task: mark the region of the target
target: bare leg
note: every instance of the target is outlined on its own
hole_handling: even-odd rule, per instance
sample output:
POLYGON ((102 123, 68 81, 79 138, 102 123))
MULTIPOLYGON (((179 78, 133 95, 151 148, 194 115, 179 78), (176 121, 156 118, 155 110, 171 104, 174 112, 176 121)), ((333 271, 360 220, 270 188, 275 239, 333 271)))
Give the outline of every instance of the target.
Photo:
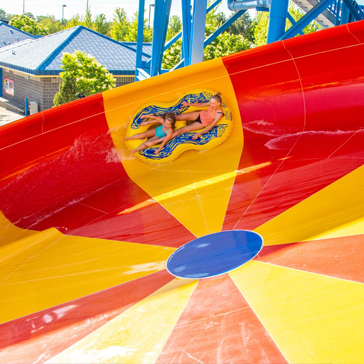
POLYGON ((130 137, 126 137, 126 135, 124 138, 126 141, 131 140, 142 139, 151 137, 155 136, 156 131, 154 130, 156 129, 150 129, 145 132, 141 133, 138 133, 130 137))
POLYGON ((159 141, 164 139, 165 138, 160 138, 157 136, 153 136, 153 137, 149 139, 143 143, 138 147, 136 149, 130 150, 131 153, 135 153, 136 152, 144 149, 150 146, 158 143, 159 141))
POLYGON ((153 146, 153 145, 157 144, 162 143, 165 138, 164 136, 163 138, 159 138, 154 140, 151 140, 154 138, 152 138, 145 142, 147 147, 153 146))
POLYGON ((197 119, 200 113, 200 111, 193 111, 195 112, 190 112, 181 114, 179 115, 175 115, 176 120, 179 121, 184 120, 189 121, 193 120, 192 121, 198 120, 197 119))
POLYGON ((197 122, 195 122, 191 124, 181 128, 177 130, 173 133, 172 137, 175 137, 185 132, 197 130, 203 129, 204 127, 201 123, 197 122))

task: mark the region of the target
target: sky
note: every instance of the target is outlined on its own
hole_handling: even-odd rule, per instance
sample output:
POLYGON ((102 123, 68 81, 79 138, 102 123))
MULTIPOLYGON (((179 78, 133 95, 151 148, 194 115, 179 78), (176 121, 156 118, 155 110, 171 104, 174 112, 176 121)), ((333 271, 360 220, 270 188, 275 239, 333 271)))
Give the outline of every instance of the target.
MULTIPOLYGON (((104 13, 109 21, 112 20, 114 11, 118 7, 124 8, 126 11, 130 20, 135 12, 138 11, 139 0, 18 0, 4 1, 0 1, 0 8, 11 14, 23 14, 23 3, 25 12, 31 12, 34 16, 43 15, 54 15, 58 19, 62 19, 62 6, 67 5, 64 9, 64 18, 68 19, 77 14, 84 15, 86 11, 87 1, 89 6, 91 7, 91 13, 94 17, 99 14, 104 13)), ((172 0, 171 15, 179 15, 181 18, 181 0, 172 0)), ((227 0, 222 0, 222 1, 217 11, 223 11, 227 16, 231 13, 227 7, 227 0)), ((149 5, 154 4, 154 0, 145 0, 145 18, 148 19, 149 15, 149 5)), ((151 9, 151 19, 153 19, 153 9, 151 9)))

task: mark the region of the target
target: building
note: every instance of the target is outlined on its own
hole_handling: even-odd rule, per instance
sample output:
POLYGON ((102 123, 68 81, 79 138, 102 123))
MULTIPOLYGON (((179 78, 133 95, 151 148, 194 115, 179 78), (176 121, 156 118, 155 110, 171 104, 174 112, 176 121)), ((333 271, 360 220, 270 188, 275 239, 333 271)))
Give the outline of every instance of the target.
POLYGON ((17 42, 29 39, 33 40, 39 38, 39 36, 32 35, 21 30, 13 27, 9 25, 4 21, 0 21, 0 48, 10 45, 17 42))
MULTIPOLYGON (((104 65, 115 78, 117 87, 134 81, 136 57, 136 52, 133 44, 122 43, 82 26, 78 26, 36 39, 26 39, 0 48, 0 69, 2 84, 2 88, 0 92, 0 97, 10 104, 24 111, 25 100, 37 103, 38 111, 46 110, 52 107, 54 96, 58 92, 61 81, 61 59, 64 52, 74 53, 77 49, 95 57, 98 62, 104 65)), ((143 61, 148 61, 148 52, 143 55, 143 61)))

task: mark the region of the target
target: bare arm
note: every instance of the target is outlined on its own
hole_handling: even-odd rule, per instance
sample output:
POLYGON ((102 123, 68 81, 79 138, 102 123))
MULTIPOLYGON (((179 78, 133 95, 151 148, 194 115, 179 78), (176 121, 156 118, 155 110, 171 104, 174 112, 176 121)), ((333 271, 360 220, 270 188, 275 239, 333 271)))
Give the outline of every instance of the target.
POLYGON ((223 116, 223 114, 219 113, 216 116, 215 120, 208 126, 199 132, 193 135, 192 139, 198 139, 200 135, 201 135, 210 131, 218 122, 223 116))
POLYGON ((169 129, 166 136, 165 136, 163 141, 161 145, 155 152, 156 155, 158 155, 161 150, 167 142, 171 139, 172 139, 173 132, 171 128, 170 131, 169 129))
POLYGON ((153 119, 148 121, 143 121, 141 124, 141 126, 144 126, 149 125, 155 123, 163 123, 163 118, 159 117, 160 116, 150 115, 143 115, 142 114, 141 119, 153 119))
POLYGON ((183 101, 182 104, 182 106, 189 106, 202 107, 209 106, 210 104, 210 102, 202 103, 189 103, 185 101, 183 101))

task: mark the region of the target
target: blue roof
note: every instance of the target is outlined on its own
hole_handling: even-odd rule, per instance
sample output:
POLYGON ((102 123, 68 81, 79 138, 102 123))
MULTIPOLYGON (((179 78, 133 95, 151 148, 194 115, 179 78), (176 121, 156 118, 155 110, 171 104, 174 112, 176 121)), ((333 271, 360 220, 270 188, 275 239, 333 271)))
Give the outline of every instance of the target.
POLYGON ((13 27, 2 21, 0 21, 0 48, 27 39, 34 39, 38 38, 38 37, 25 32, 19 29, 13 27))
MULTIPOLYGON (((151 57, 152 53, 152 43, 144 43, 142 49, 143 54, 147 56, 151 57)), ((121 41, 120 43, 127 47, 136 51, 137 47, 137 43, 135 42, 127 42, 121 41)))
MULTIPOLYGON (((11 46, 4 47, 0 49, 0 66, 18 70, 31 74, 38 75, 58 75, 62 72, 61 65, 61 59, 64 52, 72 53, 76 50, 82 51, 95 57, 97 61, 105 66, 109 72, 115 75, 135 75, 136 51, 108 37, 82 26, 73 27, 29 42, 20 42, 11 46)), ((142 61, 146 61, 149 58, 144 56, 142 61)))

